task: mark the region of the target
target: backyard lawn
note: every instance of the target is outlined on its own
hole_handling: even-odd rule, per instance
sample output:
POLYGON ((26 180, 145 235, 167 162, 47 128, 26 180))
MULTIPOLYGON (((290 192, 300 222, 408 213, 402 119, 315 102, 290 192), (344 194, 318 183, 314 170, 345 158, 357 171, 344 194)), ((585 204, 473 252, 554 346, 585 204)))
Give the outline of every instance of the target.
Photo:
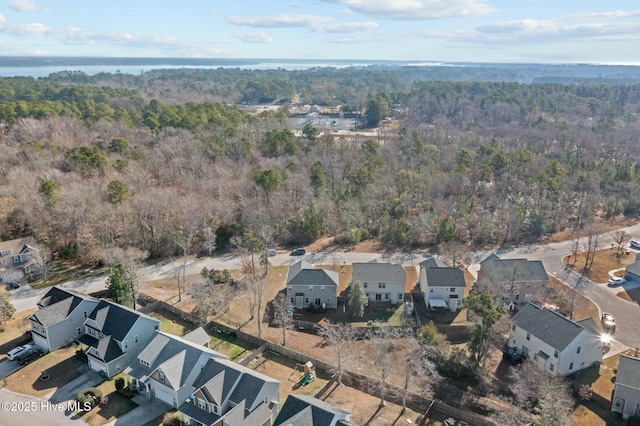
POLYGON ((193 324, 166 310, 162 309, 155 310, 149 314, 152 317, 161 321, 160 330, 166 333, 179 336, 183 336, 196 328, 193 324))

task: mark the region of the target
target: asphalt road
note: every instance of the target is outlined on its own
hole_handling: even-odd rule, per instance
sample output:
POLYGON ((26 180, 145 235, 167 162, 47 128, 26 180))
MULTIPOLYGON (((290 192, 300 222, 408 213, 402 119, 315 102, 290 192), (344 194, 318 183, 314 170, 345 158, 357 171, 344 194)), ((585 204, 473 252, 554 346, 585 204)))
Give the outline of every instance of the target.
POLYGON ((62 404, 53 404, 46 400, 30 396, 15 393, 0 387, 0 426, 40 426, 45 425, 49 426, 68 425, 86 425, 86 423, 77 415, 69 411, 66 403, 62 404))
MULTIPOLYGON (((640 347, 640 336, 635 331, 634 325, 640 318, 640 308, 637 303, 626 301, 618 297, 604 285, 598 285, 574 272, 565 270, 561 261, 562 257, 572 253, 575 247, 575 241, 567 241, 557 243, 522 246, 517 248, 499 250, 500 258, 523 258, 542 261, 548 273, 592 300, 601 311, 612 312, 616 316, 617 327, 615 336, 616 342, 612 351, 629 347, 640 347)), ((399 263, 406 265, 417 265, 424 259, 420 254, 410 253, 383 253, 323 252, 308 253, 304 256, 291 256, 286 252, 269 258, 270 263, 275 266, 290 265, 302 259, 314 264, 349 264, 376 260, 384 262, 399 263)), ((197 273, 204 267, 211 269, 238 269, 241 265, 241 259, 233 254, 223 256, 205 257, 187 263, 187 273, 197 273)), ((173 277, 181 269, 182 263, 180 259, 139 269, 140 280, 148 280, 173 277)), ((18 311, 34 307, 47 289, 35 290, 26 285, 12 292, 11 300, 18 311)), ((82 280, 65 283, 61 286, 81 292, 88 293, 104 290, 106 276, 86 278, 82 280)), ((491 252, 485 251, 469 253, 475 265, 471 265, 470 270, 478 269, 476 264, 491 252)), ((640 223, 623 229, 633 237, 640 236, 640 223)), ((599 247, 610 247, 613 242, 611 235, 604 235, 599 242, 599 247)))

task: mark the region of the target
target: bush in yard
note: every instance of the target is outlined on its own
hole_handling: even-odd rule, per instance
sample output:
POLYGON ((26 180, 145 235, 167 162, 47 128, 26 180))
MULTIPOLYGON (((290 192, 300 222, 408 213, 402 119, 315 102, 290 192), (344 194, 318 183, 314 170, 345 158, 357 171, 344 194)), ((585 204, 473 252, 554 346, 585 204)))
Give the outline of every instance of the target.
POLYGON ((78 393, 77 398, 81 405, 87 402, 91 403, 92 407, 98 404, 102 397, 102 392, 97 388, 85 388, 78 393))
POLYGON ((117 377, 115 381, 115 389, 119 391, 125 388, 125 382, 124 378, 121 377, 117 377))
POLYGON ((178 416, 178 413, 174 412, 166 412, 163 416, 161 425, 164 426, 180 426, 181 422, 178 416))

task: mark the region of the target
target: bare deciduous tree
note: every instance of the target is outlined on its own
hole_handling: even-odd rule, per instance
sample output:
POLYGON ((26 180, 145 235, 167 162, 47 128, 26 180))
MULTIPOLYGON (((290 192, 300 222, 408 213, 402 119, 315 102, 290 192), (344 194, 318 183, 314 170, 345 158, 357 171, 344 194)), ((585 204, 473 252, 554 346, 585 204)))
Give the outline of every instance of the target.
POLYGON ((291 328, 293 321, 292 315, 293 309, 292 305, 284 294, 279 294, 273 301, 273 323, 280 328, 282 332, 282 346, 286 346, 286 331, 291 328))
POLYGON ((630 236, 623 230, 617 230, 612 233, 612 236, 614 240, 617 245, 617 249, 616 253, 618 257, 618 261, 619 260, 622 253, 622 245, 627 242, 630 238, 630 236))
POLYGON ((349 325, 340 324, 336 326, 330 325, 323 325, 321 332, 333 355, 333 363, 336 365, 335 370, 337 377, 338 386, 342 384, 342 376, 345 369, 353 358, 354 354, 350 347, 351 343, 355 341, 355 330, 349 325))

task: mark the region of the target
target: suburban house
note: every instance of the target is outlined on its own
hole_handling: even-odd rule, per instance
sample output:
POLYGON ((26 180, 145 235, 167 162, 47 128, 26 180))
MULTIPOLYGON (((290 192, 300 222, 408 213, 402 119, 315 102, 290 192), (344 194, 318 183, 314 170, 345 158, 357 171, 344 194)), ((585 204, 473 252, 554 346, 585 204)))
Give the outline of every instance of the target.
POLYGON ((349 420, 351 414, 332 405, 311 396, 290 394, 284 404, 273 425, 274 426, 355 426, 349 420))
POLYGON ((111 377, 123 371, 137 356, 152 338, 159 327, 160 321, 142 313, 118 304, 101 300, 85 321, 82 335, 78 339, 82 344, 87 346, 85 352, 88 358, 89 367, 96 371, 103 371, 107 377, 111 377))
POLYGON ((44 351, 49 352, 71 344, 78 340, 84 331, 83 324, 99 303, 99 300, 84 294, 54 286, 50 288, 37 304, 39 309, 28 318, 31 326, 33 340, 35 344, 44 351))
POLYGON ((623 420, 631 416, 640 416, 640 359, 636 357, 621 354, 620 356, 615 379, 615 386, 612 401, 611 411, 622 413, 623 420))
POLYGON ((640 253, 637 252, 635 262, 631 264, 626 266, 624 278, 628 281, 640 282, 640 253))
POLYGON ((337 294, 339 283, 339 276, 337 272, 321 269, 317 269, 307 262, 300 261, 290 266, 286 281, 287 291, 287 295, 292 305, 297 309, 302 309, 311 306, 318 308, 337 308, 337 294))
POLYGON ((508 309, 513 309, 516 304, 542 300, 548 284, 548 276, 542 262, 538 260, 532 261, 525 259, 499 259, 494 253, 481 262, 474 290, 481 293, 489 293, 497 300, 501 300, 508 309))
POLYGON ((546 308, 542 308, 532 303, 527 303, 512 317, 508 346, 516 348, 537 365, 540 370, 545 371, 550 375, 568 375, 589 367, 596 363, 601 362, 603 353, 600 337, 600 333, 594 321, 590 318, 575 322, 570 320, 555 312, 546 308))
POLYGON ((208 360, 215 357, 220 358, 227 357, 216 352, 201 344, 194 343, 189 340, 188 336, 180 337, 156 331, 154 337, 142 350, 129 368, 123 370, 132 380, 132 387, 150 398, 157 398, 176 408, 183 404, 193 393, 194 389, 193 384, 208 360))
POLYGON ((406 272, 403 266, 399 264, 381 263, 353 263, 352 280, 360 282, 370 302, 386 302, 395 305, 404 303, 404 297, 406 277, 406 272))
POLYGON ((21 280, 40 270, 39 262, 40 260, 39 251, 36 247, 36 243, 34 237, 23 238, 0 242, 0 281, 5 283, 21 280))
POLYGON ((193 385, 195 389, 190 402, 182 405, 178 410, 186 420, 184 424, 202 426, 266 426, 271 425, 277 415, 279 407, 279 395, 280 383, 276 380, 226 359, 210 358, 201 370, 193 385))
POLYGON ((464 274, 461 269, 453 267, 447 267, 438 256, 420 262, 419 280, 422 291, 424 294, 425 304, 428 310, 441 309, 447 309, 454 312, 462 308, 462 302, 466 288, 466 284, 464 274))

